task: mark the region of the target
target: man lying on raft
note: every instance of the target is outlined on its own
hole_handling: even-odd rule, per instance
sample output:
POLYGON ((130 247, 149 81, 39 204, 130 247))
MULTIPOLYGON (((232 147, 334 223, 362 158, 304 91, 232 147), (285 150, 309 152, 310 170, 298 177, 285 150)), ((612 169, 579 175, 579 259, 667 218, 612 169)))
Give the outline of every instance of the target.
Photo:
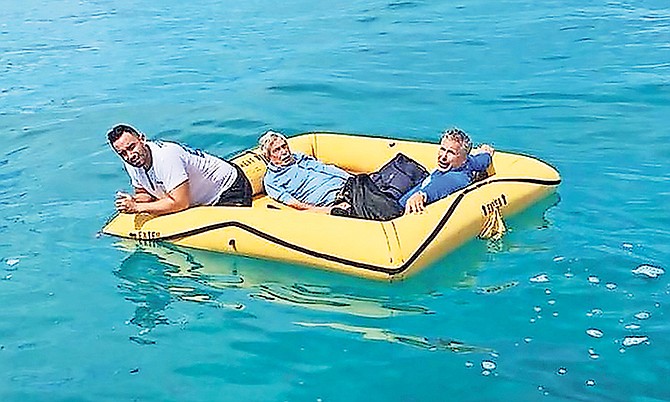
POLYGON ((300 210, 308 210, 321 213, 330 213, 336 203, 340 190, 351 176, 350 174, 336 166, 326 164, 312 157, 299 153, 292 153, 285 135, 269 130, 259 140, 260 149, 269 163, 264 178, 264 186, 267 194, 272 198, 284 204, 300 210))
POLYGON ((472 144, 468 136, 461 130, 455 128, 444 131, 437 157, 438 168, 398 200, 393 199, 379 190, 366 174, 352 175, 333 165, 328 165, 313 158, 299 153, 291 153, 286 137, 279 133, 271 131, 266 132, 259 140, 261 150, 269 162, 264 181, 266 192, 273 199, 298 209, 364 218, 386 220, 399 216, 403 213, 417 213, 423 211, 425 206, 440 199, 466 186, 474 180, 474 175, 487 169, 491 162, 493 148, 488 145, 483 145, 471 152, 472 144), (361 187, 366 199, 364 206, 357 203, 350 205, 351 196, 347 196, 351 191, 361 193, 361 187))
POLYGON ((443 132, 437 157, 437 167, 424 181, 407 192, 404 196, 400 198, 399 202, 405 209, 405 213, 418 213, 423 211, 426 205, 446 197, 450 194, 465 187, 473 182, 476 175, 487 170, 491 163, 494 150, 490 145, 484 144, 472 150, 472 143, 468 135, 458 128, 451 128, 443 132))
POLYGON ((161 215, 180 211, 196 205, 251 206, 252 189, 249 180, 238 166, 212 155, 171 142, 155 141, 148 141, 145 135, 133 127, 125 124, 117 124, 106 134, 110 145, 122 159, 135 191, 134 195, 118 193, 115 205, 118 211, 124 213, 149 213, 155 215, 161 215))

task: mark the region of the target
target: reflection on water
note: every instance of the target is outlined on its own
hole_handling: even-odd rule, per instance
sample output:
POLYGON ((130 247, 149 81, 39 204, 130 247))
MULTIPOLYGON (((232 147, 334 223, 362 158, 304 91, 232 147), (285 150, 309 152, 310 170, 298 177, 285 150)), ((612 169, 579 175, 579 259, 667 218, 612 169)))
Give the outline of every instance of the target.
POLYGON ((520 283, 517 281, 512 281, 499 285, 491 285, 478 288, 477 291, 479 293, 483 293, 487 294, 498 293, 514 287, 518 285, 520 283))
MULTIPOLYGON (((119 287, 125 298, 137 305, 129 323, 139 327, 139 334, 130 339, 139 344, 154 344, 144 336, 158 326, 173 324, 164 313, 170 303, 181 301, 201 303, 232 310, 243 310, 251 299, 308 309, 314 311, 377 319, 400 316, 434 314, 426 305, 449 289, 472 289, 477 293, 493 294, 516 287, 520 282, 514 281, 477 287, 475 279, 486 254, 492 252, 489 242, 475 239, 413 277, 398 283, 378 282, 312 268, 184 248, 165 243, 142 243, 126 240, 119 241, 116 246, 129 253, 114 273, 121 279, 119 287), (230 293, 240 289, 242 293, 230 293)), ((300 322, 296 324, 306 327, 327 327, 363 334, 365 339, 373 339, 409 345, 431 350, 470 351, 489 351, 455 341, 431 340, 419 335, 398 335, 386 329, 371 327, 359 327, 341 323, 328 324, 300 322)), ((549 225, 543 213, 557 202, 557 196, 548 198, 530 211, 512 219, 510 227, 514 230, 543 228, 549 225)), ((504 238, 496 240, 501 250, 514 251, 516 246, 506 243, 504 238)))
POLYGON ((332 311, 340 311, 355 315, 375 318, 404 314, 427 314, 431 313, 427 308, 416 305, 410 305, 399 303, 395 304, 392 300, 382 297, 368 297, 361 295, 346 293, 341 293, 323 285, 314 285, 294 283, 290 285, 274 283, 258 284, 256 293, 252 293, 251 296, 275 302, 306 307, 317 310, 332 311))
MULTIPOLYGON (((121 241, 116 245, 129 253, 115 273, 122 281, 119 286, 126 299, 133 302, 136 306, 133 316, 128 322, 140 328, 138 335, 130 337, 131 341, 143 345, 156 344, 145 335, 160 325, 180 324, 169 321, 164 312, 170 303, 180 301, 207 303, 214 307, 241 310, 245 308, 244 299, 236 303, 219 301, 219 295, 227 290, 244 289, 249 298, 325 312, 343 313, 349 315, 375 319, 414 314, 433 314, 431 310, 419 303, 422 298, 435 296, 425 289, 417 294, 417 287, 404 287, 400 284, 380 283, 358 278, 343 277, 339 274, 311 270, 307 268, 279 264, 274 262, 270 265, 264 261, 187 249, 165 244, 141 244, 129 241, 121 241)), ((469 345, 456 340, 435 338, 431 339, 418 335, 397 334, 387 329, 375 327, 363 327, 340 323, 313 323, 300 321, 294 324, 307 328, 327 327, 338 330, 362 334, 364 339, 396 343, 434 351, 447 351, 459 353, 489 353, 491 349, 469 345)), ((461 281, 450 286, 463 286, 461 281)))
POLYGON ((174 296, 169 289, 171 285, 169 277, 163 274, 167 270, 176 270, 175 266, 162 262, 155 256, 147 253, 135 252, 124 259, 119 268, 115 271, 115 275, 122 279, 118 286, 125 298, 136 305, 134 314, 128 322, 140 328, 138 336, 131 337, 132 341, 141 344, 150 344, 154 342, 142 337, 158 326, 170 324, 169 320, 164 314, 165 309, 171 302, 174 296))
POLYGON ((410 335, 403 335, 394 333, 390 330, 373 327, 365 327, 355 326, 337 323, 318 323, 298 322, 295 324, 307 327, 325 327, 337 330, 361 334, 364 339, 397 343, 429 350, 434 351, 448 351, 456 353, 493 353, 491 349, 470 345, 454 340, 447 340, 438 338, 434 339, 429 339, 425 337, 410 335))
POLYGON ((160 313, 145 314, 140 311, 145 309, 161 311, 173 299, 210 303, 220 307, 244 308, 243 303, 231 305, 217 302, 217 294, 226 289, 248 289, 248 297, 277 303, 298 306, 320 311, 339 312, 365 317, 386 317, 404 314, 430 314, 429 310, 422 306, 406 302, 393 293, 398 293, 389 283, 378 283, 302 267, 241 257, 225 255, 183 248, 167 244, 141 244, 129 241, 120 241, 117 246, 131 253, 122 262, 116 274, 124 280, 121 286, 128 299, 138 304, 138 313, 132 322, 144 328, 151 328, 164 322, 160 318, 160 313))

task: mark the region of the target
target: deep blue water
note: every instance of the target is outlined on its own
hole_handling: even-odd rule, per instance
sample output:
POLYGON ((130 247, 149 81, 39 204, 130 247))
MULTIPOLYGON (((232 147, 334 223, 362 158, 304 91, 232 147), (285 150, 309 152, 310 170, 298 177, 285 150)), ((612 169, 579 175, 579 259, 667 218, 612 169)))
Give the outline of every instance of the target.
POLYGON ((0 401, 192 401, 209 400, 232 401, 670 401, 669 274, 651 280, 631 273, 641 264, 669 268, 670 132, 670 7, 663 1, 594 2, 517 0, 502 2, 473 0, 460 3, 417 1, 264 2, 141 0, 62 2, 4 0, 0 24, 0 401), (317 129, 436 141, 441 130, 456 125, 499 149, 532 154, 556 166, 564 178, 556 196, 507 222, 511 231, 497 244, 474 240, 415 278, 394 284, 372 282, 295 266, 162 246, 139 248, 96 233, 113 212, 114 191, 129 187, 122 165, 105 143, 105 130, 118 121, 130 122, 153 137, 178 141, 225 156, 252 146, 262 132, 270 127, 291 134, 317 129), (626 336, 648 337, 639 345, 623 346, 626 336))

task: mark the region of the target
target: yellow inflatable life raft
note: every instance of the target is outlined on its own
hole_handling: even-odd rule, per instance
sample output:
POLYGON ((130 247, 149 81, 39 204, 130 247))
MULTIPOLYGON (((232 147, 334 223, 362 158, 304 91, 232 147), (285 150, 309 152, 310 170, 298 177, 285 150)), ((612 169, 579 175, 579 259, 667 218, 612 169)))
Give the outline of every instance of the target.
MULTIPOLYGON (((499 235, 502 218, 521 210, 552 192, 561 181, 559 174, 553 167, 532 157, 496 151, 487 177, 428 206, 422 214, 405 215, 387 222, 364 220, 295 210, 271 199, 264 192, 262 181, 266 170, 266 163, 256 148, 235 156, 232 161, 241 167, 251 182, 255 194, 252 207, 196 207, 177 213, 161 216, 118 214, 112 217, 101 231, 106 234, 141 241, 167 241, 182 246, 234 254, 299 263, 369 278, 385 280, 397 280, 412 274, 480 233, 493 230, 499 235)), ((423 164, 430 172, 436 167, 437 144, 353 135, 314 132, 303 134, 289 139, 291 150, 314 156, 325 163, 334 164, 353 173, 374 172, 400 152, 423 164)))

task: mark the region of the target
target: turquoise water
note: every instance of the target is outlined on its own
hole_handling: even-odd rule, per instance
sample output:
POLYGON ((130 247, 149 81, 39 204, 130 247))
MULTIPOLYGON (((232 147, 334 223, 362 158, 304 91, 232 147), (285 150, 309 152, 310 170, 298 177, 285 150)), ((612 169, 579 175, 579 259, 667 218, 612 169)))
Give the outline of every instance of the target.
POLYGON ((670 112, 670 8, 662 1, 599 2, 518 0, 505 2, 343 1, 328 5, 314 2, 143 1, 139 0, 64 2, 4 0, 0 26, 0 388, 1 401, 359 401, 670 401, 669 274, 647 279, 631 272, 643 263, 668 269, 670 216, 666 206, 670 193, 668 116, 670 112), (113 192, 129 187, 119 161, 105 144, 105 130, 118 121, 134 123, 151 137, 180 141, 225 156, 251 146, 266 128, 293 134, 316 129, 435 141, 443 128, 456 125, 497 148, 534 155, 558 167, 564 180, 557 195, 507 222, 511 230, 498 244, 476 239, 416 277, 397 284, 376 283, 296 266, 161 246, 141 248, 96 234, 113 211, 113 192))

